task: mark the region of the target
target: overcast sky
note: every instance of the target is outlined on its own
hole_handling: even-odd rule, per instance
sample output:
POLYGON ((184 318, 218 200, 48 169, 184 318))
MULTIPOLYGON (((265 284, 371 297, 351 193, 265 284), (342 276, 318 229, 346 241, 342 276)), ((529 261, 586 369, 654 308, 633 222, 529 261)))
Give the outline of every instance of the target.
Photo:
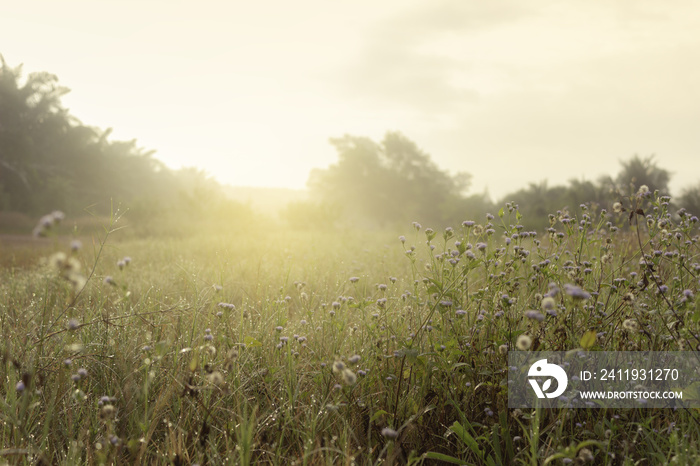
POLYGON ((401 131, 428 153, 439 166, 452 172, 467 171, 474 176, 472 192, 488 191, 493 198, 546 178, 552 186, 574 178, 594 180, 600 175, 617 173, 620 159, 655 154, 659 163, 673 173, 673 193, 700 180, 700 3, 693 0, 502 1, 463 0, 451 2, 403 0, 341 2, 337 1, 85 0, 30 0, 3 5, 0 17, 0 52, 11 67, 23 63, 25 72, 48 71, 57 75, 61 84, 72 89, 63 102, 84 124, 113 129, 114 139, 136 139, 143 148, 156 150, 156 156, 172 167, 197 165, 227 184, 304 188, 310 169, 335 163, 337 156, 327 139, 349 134, 380 139, 386 131, 401 131))

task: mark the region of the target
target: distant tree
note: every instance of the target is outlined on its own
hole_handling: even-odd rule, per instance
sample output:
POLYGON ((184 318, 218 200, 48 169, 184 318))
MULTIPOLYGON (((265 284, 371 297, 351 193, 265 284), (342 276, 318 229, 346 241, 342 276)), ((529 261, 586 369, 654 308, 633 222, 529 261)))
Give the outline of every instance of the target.
POLYGON ((39 199, 38 192, 44 190, 57 195, 66 185, 58 180, 53 179, 57 167, 51 151, 56 138, 64 138, 70 126, 71 120, 65 109, 61 107, 60 98, 68 90, 57 85, 57 77, 47 73, 31 73, 22 85, 20 81, 22 67, 10 68, 0 54, 0 195, 3 207, 23 211, 36 210, 39 199))
POLYGON ((652 192, 658 190, 664 194, 668 194, 668 185, 671 175, 669 171, 658 166, 654 159, 653 155, 645 158, 641 158, 637 155, 628 160, 621 162, 622 169, 618 175, 616 180, 623 194, 625 193, 630 194, 641 186, 646 185, 652 192))
POLYGON ((695 185, 684 189, 676 203, 679 207, 684 208, 689 212, 695 215, 700 215, 700 183, 695 185))
POLYGON ((80 211, 90 205, 93 212, 108 212, 112 203, 149 203, 158 204, 160 200, 172 199, 177 191, 172 172, 152 156, 153 152, 145 151, 137 146, 136 141, 108 141, 111 130, 104 131, 84 125, 61 105, 61 98, 69 90, 58 85, 57 76, 47 73, 31 73, 23 80, 21 67, 10 68, 0 54, 0 209, 36 214, 58 209, 70 212, 80 211))
POLYGON ((527 188, 521 189, 504 197, 500 204, 504 204, 507 202, 512 202, 518 205, 519 210, 523 216, 522 223, 526 228, 541 230, 548 227, 548 214, 553 213, 560 209, 570 206, 570 200, 569 193, 566 187, 561 186, 549 187, 547 181, 544 180, 538 183, 530 183, 527 188))
POLYGON ((324 201, 341 207, 347 219, 372 225, 383 226, 394 223, 416 220, 426 223, 443 223, 449 221, 449 213, 462 198, 469 185, 470 176, 464 173, 451 175, 441 169, 413 142, 399 133, 389 132, 379 144, 365 137, 346 136, 330 140, 338 152, 339 162, 324 170, 315 170, 311 173, 308 184, 314 194, 324 201))

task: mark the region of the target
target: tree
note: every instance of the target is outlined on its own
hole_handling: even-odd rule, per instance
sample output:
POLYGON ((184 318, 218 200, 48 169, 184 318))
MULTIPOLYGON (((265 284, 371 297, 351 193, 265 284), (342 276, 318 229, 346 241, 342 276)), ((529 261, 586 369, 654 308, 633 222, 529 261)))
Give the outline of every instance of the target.
POLYGON ((61 105, 61 98, 69 90, 58 85, 57 76, 47 73, 31 73, 23 80, 21 66, 10 68, 0 54, 0 209, 35 214, 40 214, 57 209, 72 212, 80 211, 89 205, 97 213, 109 211, 112 201, 128 203, 138 200, 155 201, 159 198, 171 198, 176 189, 171 185, 172 175, 162 163, 152 157, 153 152, 145 151, 137 146, 136 141, 108 141, 111 130, 104 131, 84 125, 61 105))
POLYGON ((450 214, 469 186, 470 176, 463 173, 451 175, 441 169, 413 142, 400 133, 389 132, 379 144, 367 138, 347 135, 330 141, 338 151, 338 162, 324 170, 315 170, 311 173, 308 184, 314 194, 325 202, 342 207, 346 219, 368 225, 383 226, 390 224, 415 220, 426 223, 443 223, 449 221, 450 214))
POLYGON ((631 191, 637 190, 640 186, 645 185, 652 191, 659 190, 660 193, 667 194, 671 173, 667 170, 659 167, 655 161, 653 155, 643 158, 636 155, 627 161, 621 161, 622 169, 618 175, 616 180, 623 193, 627 192, 631 194, 631 191))
POLYGON ((686 188, 682 191, 681 195, 676 203, 679 207, 684 208, 690 213, 696 215, 700 215, 700 184, 686 188))

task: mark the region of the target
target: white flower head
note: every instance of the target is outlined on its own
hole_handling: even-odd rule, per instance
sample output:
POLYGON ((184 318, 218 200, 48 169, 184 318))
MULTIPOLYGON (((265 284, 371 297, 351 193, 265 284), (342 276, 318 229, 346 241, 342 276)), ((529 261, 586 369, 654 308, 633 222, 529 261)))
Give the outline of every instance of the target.
POLYGON ((518 338, 516 343, 516 347, 520 350, 522 351, 526 351, 531 348, 532 341, 531 337, 525 334, 521 334, 518 338))

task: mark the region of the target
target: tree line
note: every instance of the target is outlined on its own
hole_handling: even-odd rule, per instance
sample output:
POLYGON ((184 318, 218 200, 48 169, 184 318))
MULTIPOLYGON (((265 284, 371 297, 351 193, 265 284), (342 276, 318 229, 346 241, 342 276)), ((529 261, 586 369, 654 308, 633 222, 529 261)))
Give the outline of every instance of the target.
MULTIPOLYGON (((23 78, 21 66, 11 68, 0 54, 0 211, 20 212, 38 216, 58 209, 70 214, 78 214, 86 210, 99 214, 109 213, 117 203, 129 208, 132 218, 148 219, 170 211, 190 218, 208 216, 251 218, 250 209, 226 198, 221 185, 197 168, 170 170, 150 152, 139 147, 135 141, 111 141, 109 129, 103 130, 83 124, 62 105, 61 99, 69 90, 59 85, 56 76, 46 72, 32 73, 23 78)), ((292 227, 311 228, 341 226, 384 228, 407 225, 414 220, 435 226, 448 225, 495 211, 506 202, 517 202, 529 228, 547 227, 547 215, 565 207, 573 208, 585 202, 607 207, 640 184, 667 194, 671 175, 651 157, 634 157, 622 162, 618 174, 591 181, 572 179, 564 186, 549 186, 546 181, 531 184, 494 202, 485 194, 470 194, 471 175, 464 173, 452 174, 441 168, 415 143, 400 133, 389 131, 379 143, 365 137, 347 135, 330 140, 338 155, 337 162, 325 169, 316 169, 310 173, 308 184, 312 200, 289 204, 282 216, 292 227)), ((700 184, 685 191, 677 202, 692 212, 700 212, 700 184)))
MULTIPOLYGON (((400 133, 388 132, 380 143, 363 137, 349 136, 331 140, 338 153, 338 162, 325 169, 312 171, 308 184, 316 201, 305 204, 310 212, 329 213, 332 217, 324 219, 320 214, 315 217, 316 221, 356 223, 380 227, 417 221, 432 225, 452 225, 462 220, 482 218, 485 213, 498 211, 506 202, 518 204, 526 228, 541 229, 549 226, 548 214, 567 208, 572 209, 584 204, 610 210, 613 203, 633 193, 642 185, 663 195, 668 194, 671 173, 658 164, 654 156, 643 157, 636 155, 621 162, 618 174, 603 176, 594 181, 572 179, 565 185, 551 186, 545 181, 534 183, 510 193, 494 203, 487 194, 468 194, 470 175, 462 173, 452 175, 436 166, 429 156, 414 143, 400 133), (333 205, 334 209, 322 209, 322 205, 333 205)), ((684 191, 674 205, 686 207, 690 212, 700 213, 700 184, 684 191)), ((300 204, 293 207, 298 218, 303 209, 300 204)))
POLYGON ((46 72, 30 73, 24 79, 21 66, 10 67, 0 54, 0 211, 21 212, 35 217, 58 209, 72 215, 91 214, 104 215, 119 207, 123 210, 128 209, 130 218, 148 219, 168 211, 191 217, 209 213, 249 215, 244 206, 229 200, 222 194, 222 187, 203 171, 195 168, 171 170, 153 156, 153 152, 139 147, 136 141, 113 141, 109 139, 111 129, 104 130, 83 124, 62 105, 61 99, 69 90, 59 85, 56 76, 46 72))

